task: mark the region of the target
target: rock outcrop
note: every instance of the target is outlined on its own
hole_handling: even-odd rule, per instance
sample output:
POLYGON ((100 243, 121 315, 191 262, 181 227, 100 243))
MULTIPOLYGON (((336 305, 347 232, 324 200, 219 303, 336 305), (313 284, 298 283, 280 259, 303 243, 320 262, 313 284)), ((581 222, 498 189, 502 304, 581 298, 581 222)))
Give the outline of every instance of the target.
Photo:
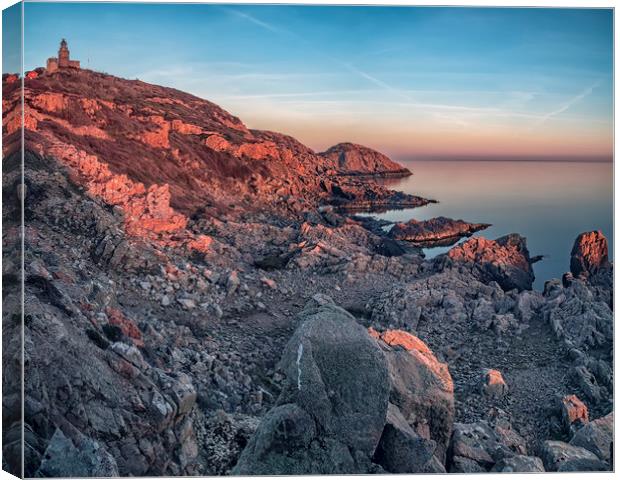
POLYGON ((489 227, 489 224, 476 223, 469 223, 462 220, 455 220, 444 217, 439 217, 428 220, 420 221, 412 219, 405 223, 396 223, 390 231, 390 237, 397 240, 405 240, 412 243, 417 246, 422 247, 449 246, 454 244, 462 238, 471 236, 474 233, 489 227))
POLYGON ((532 267, 533 261, 529 254, 526 243, 526 239, 517 234, 511 234, 494 240, 489 240, 482 237, 473 238, 451 249, 448 253, 448 257, 454 261, 468 265, 483 282, 495 281, 505 290, 531 290, 533 282, 535 278, 532 267))
POLYGON ((335 305, 329 297, 318 296, 306 305, 300 316, 301 323, 289 342, 281 359, 281 367, 287 377, 276 406, 266 415, 242 454, 233 472, 237 474, 350 473, 390 472, 395 473, 442 472, 454 414, 452 381, 446 365, 439 363, 425 343, 405 332, 368 332, 348 313, 335 305))
POLYGON ((389 381, 386 361, 378 346, 350 314, 338 307, 329 298, 319 297, 307 305, 299 317, 302 322, 289 342, 281 359, 282 368, 286 375, 286 382, 276 405, 265 417, 239 459, 233 473, 258 475, 360 473, 371 471, 373 455, 381 437, 386 420, 389 392, 389 381))
POLYGON ((319 154, 326 162, 328 167, 336 171, 339 175, 362 176, 401 177, 412 175, 410 171, 381 153, 367 147, 351 143, 341 143, 331 147, 325 151, 319 154))
POLYGON ((543 317, 551 326, 556 337, 563 341, 573 360, 573 374, 581 389, 591 402, 598 403, 607 398, 613 387, 612 355, 613 347, 613 314, 607 299, 608 292, 581 280, 573 279, 564 286, 557 282, 547 282, 544 293, 545 302, 541 312, 543 317))
POLYGON ((600 459, 609 462, 611 455, 611 448, 613 440, 614 413, 612 412, 605 416, 588 423, 577 431, 570 441, 570 445, 582 447, 593 453, 600 459))
POLYGON ((454 389, 452 379, 446 364, 439 362, 427 345, 418 338, 406 332, 386 330, 382 334, 370 329, 371 335, 377 338, 387 360, 390 379, 390 403, 397 407, 407 422, 419 436, 435 443, 434 454, 443 465, 445 457, 454 417, 454 389))
POLYGON ((608 258, 608 247, 607 240, 604 236, 601 231, 584 232, 578 236, 575 241, 571 252, 570 263, 570 271, 574 277, 586 277, 594 276, 602 270, 607 270, 610 266, 608 258))
POLYGON ((584 425, 588 423, 589 417, 587 406, 575 395, 566 395, 559 400, 560 410, 564 426, 569 433, 573 433, 584 425))
POLYGON ((530 472, 543 471, 541 459, 527 456, 525 440, 513 430, 508 421, 492 422, 482 420, 476 423, 470 424, 456 423, 450 443, 449 460, 449 471, 456 473, 472 473, 490 471, 503 471, 530 472))
POLYGON ((551 472, 560 471, 598 471, 607 470, 606 464, 599 459, 596 455, 584 448, 576 446, 560 441, 545 441, 541 448, 541 456, 546 470, 551 472))

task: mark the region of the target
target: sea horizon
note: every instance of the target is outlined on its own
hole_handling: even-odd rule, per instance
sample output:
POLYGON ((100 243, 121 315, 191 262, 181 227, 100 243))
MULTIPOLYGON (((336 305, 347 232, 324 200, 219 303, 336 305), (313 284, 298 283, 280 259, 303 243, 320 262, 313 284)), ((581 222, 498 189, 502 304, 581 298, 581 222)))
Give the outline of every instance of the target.
POLYGON ((469 157, 465 158, 456 156, 452 157, 418 157, 420 158, 392 156, 393 159, 401 163, 424 162, 493 162, 508 163, 512 162, 519 163, 572 163, 613 164, 615 159, 581 158, 549 158, 539 157, 517 158, 477 157, 469 157))

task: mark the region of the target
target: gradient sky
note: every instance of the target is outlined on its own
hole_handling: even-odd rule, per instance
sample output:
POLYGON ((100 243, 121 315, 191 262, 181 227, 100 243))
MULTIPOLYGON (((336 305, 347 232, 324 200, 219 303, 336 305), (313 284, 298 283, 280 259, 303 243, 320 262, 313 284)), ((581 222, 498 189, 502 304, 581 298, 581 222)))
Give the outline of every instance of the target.
POLYGON ((223 5, 81 4, 25 3, 25 69, 44 65, 47 57, 55 56, 60 38, 67 38, 73 58, 81 60, 84 67, 181 89, 218 103, 252 127, 287 132, 317 150, 341 141, 353 141, 379 149, 397 159, 466 156, 499 157, 536 156, 608 158, 612 155, 613 10, 577 9, 527 9, 223 5))

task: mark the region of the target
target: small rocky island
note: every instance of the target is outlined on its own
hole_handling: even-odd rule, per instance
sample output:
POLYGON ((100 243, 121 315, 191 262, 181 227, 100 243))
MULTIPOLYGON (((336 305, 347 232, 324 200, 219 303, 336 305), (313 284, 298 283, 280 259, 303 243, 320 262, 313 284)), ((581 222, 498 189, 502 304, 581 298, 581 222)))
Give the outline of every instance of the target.
POLYGON ((397 163, 381 153, 361 145, 350 143, 340 143, 331 147, 327 150, 319 154, 338 175, 365 177, 390 177, 394 178, 410 176, 413 173, 408 169, 397 163))
POLYGON ((366 181, 362 174, 404 174, 404 168, 363 147, 345 144, 319 154, 287 135, 250 128, 217 105, 184 92, 78 68, 41 69, 24 81, 24 110, 19 81, 3 77, 3 224, 3 368, 3 462, 8 471, 21 473, 21 432, 26 432, 25 477, 327 474, 594 471, 613 470, 613 264, 607 259, 607 241, 600 232, 583 232, 566 255, 566 275, 546 282, 543 292, 532 290, 534 275, 526 239, 516 233, 493 240, 475 236, 430 260, 413 243, 443 242, 467 236, 487 226, 442 218, 404 224, 388 234, 373 221, 350 214, 355 210, 425 205, 430 201, 366 181), (21 201, 26 222, 23 282, 25 289, 23 421, 21 391, 21 201), (22 118, 24 122, 25 169, 21 170, 22 118))
POLYGON ((438 217, 423 221, 419 221, 412 219, 405 223, 396 223, 389 232, 390 237, 396 240, 406 240, 416 246, 423 247, 450 246, 456 243, 461 239, 465 237, 469 237, 475 233, 491 226, 490 224, 476 223, 469 223, 462 220, 455 220, 444 217, 438 217))

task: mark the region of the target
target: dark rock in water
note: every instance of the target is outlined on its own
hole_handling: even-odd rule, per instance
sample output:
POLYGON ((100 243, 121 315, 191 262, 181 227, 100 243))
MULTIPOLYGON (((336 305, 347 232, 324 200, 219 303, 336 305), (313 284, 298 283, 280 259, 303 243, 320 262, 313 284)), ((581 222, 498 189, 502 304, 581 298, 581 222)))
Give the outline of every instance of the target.
POLYGON ((341 211, 346 212, 362 211, 373 212, 397 209, 420 207, 437 201, 397 191, 391 190, 379 184, 352 180, 349 180, 345 183, 332 183, 330 189, 332 195, 329 201, 329 203, 341 211))
POLYGON ((474 273, 484 282, 496 281, 505 291, 516 289, 520 291, 525 290, 531 290, 535 278, 531 264, 532 264, 525 238, 517 234, 510 234, 494 240, 489 240, 482 237, 475 237, 451 249, 447 255, 454 261, 471 266, 474 273))
POLYGON ((403 416, 399 409, 392 404, 389 403, 386 424, 373 460, 391 473, 411 473, 424 471, 427 464, 431 461, 436 445, 434 441, 422 438, 414 431, 403 416))
POLYGON ((394 224, 392 222, 371 216, 355 215, 351 215, 350 218, 355 221, 360 223, 364 228, 380 236, 384 236, 385 232, 384 227, 394 224))
POLYGON ((382 238, 379 244, 376 249, 377 253, 383 256, 390 257, 395 257, 400 256, 406 253, 406 250, 396 241, 392 239, 386 238, 382 238))
POLYGON ((281 359, 281 365, 286 374, 286 381, 276 407, 268 413, 240 457, 232 473, 244 475, 363 473, 371 470, 373 455, 381 437, 385 423, 389 392, 388 375, 386 361, 376 343, 351 315, 325 297, 317 296, 300 314, 301 324, 289 342, 281 359))
POLYGON ((51 439, 43 456, 42 461, 36 476, 53 477, 115 477, 119 476, 118 468, 115 460, 105 448, 96 441, 86 438, 81 439, 76 446, 61 430, 57 429, 51 439))
POLYGON ((574 277, 578 277, 582 276, 586 278, 596 274, 602 270, 609 269, 610 265, 608 258, 608 245, 607 240, 601 231, 592 231, 579 234, 575 241, 571 252, 570 265, 570 270, 574 277))
POLYGON ((391 237, 398 240, 405 240, 413 243, 418 246, 425 247, 448 246, 452 245, 462 238, 471 236, 475 232, 488 228, 491 224, 473 223, 469 223, 462 220, 455 220, 444 217, 439 217, 428 220, 420 221, 412 219, 405 223, 396 223, 390 232, 391 237))

